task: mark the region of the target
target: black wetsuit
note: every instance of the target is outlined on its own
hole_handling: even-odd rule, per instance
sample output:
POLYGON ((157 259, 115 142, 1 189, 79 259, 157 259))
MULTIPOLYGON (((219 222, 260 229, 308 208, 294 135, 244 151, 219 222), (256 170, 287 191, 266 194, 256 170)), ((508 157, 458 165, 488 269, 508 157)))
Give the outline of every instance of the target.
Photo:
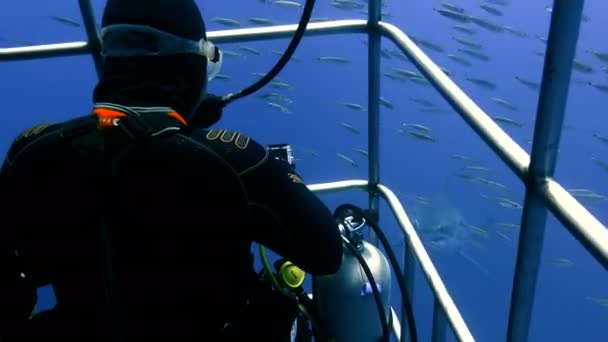
MULTIPOLYGON (((35 288, 53 283, 59 305, 39 324, 45 334, 91 339, 91 331, 102 337, 97 324, 105 286, 118 291, 121 334, 134 338, 155 337, 177 340, 219 340, 219 333, 226 324, 249 319, 247 306, 259 285, 252 264, 250 249, 252 240, 263 244, 312 274, 330 274, 338 270, 342 256, 341 238, 330 211, 307 187, 287 162, 270 158, 266 148, 243 134, 227 130, 167 130, 143 143, 109 147, 95 129, 64 137, 65 124, 37 125, 22 133, 11 146, 0 175, 0 195, 4 221, 0 227, 0 301, 0 335, 20 335, 30 327, 20 325, 35 299, 35 288), (100 260, 111 260, 113 285, 99 281, 100 260), (100 241, 110 241, 112 255, 101 257, 100 241)), ((258 329, 267 330, 276 324, 255 316, 262 325, 258 329)))

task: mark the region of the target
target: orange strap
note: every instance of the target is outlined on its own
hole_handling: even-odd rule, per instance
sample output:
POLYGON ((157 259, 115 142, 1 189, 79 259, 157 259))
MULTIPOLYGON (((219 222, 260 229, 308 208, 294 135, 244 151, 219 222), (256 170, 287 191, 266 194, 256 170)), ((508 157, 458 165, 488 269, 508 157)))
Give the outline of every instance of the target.
POLYGON ((98 130, 102 130, 116 125, 115 123, 115 119, 123 118, 126 117, 126 114, 115 110, 104 108, 97 108, 93 110, 93 115, 99 116, 99 120, 97 128, 98 130))
MULTIPOLYGON (((127 116, 126 114, 116 110, 105 108, 94 108, 93 115, 99 116, 98 130, 102 130, 112 126, 116 126, 117 121, 116 120, 127 116)), ((184 125, 188 125, 187 124, 186 120, 180 115, 176 112, 170 112, 166 115, 178 121, 184 125)))

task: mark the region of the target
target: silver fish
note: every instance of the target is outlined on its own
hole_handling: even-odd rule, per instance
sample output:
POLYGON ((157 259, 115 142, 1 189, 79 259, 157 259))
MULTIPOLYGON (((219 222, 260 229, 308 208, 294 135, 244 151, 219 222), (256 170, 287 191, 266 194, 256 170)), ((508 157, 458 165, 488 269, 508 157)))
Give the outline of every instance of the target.
POLYGON ((452 28, 463 33, 470 34, 468 35, 473 35, 477 33, 475 30, 469 27, 462 25, 453 25, 452 28))
POLYGON ((343 127, 349 131, 354 134, 359 135, 361 134, 361 131, 357 129, 351 125, 347 123, 343 122, 340 122, 339 125, 343 127))
POLYGON ((210 20, 212 21, 219 24, 230 27, 240 27, 241 25, 239 21, 232 19, 221 17, 215 17, 210 20))
POLYGON ((503 16, 504 14, 502 11, 494 7, 483 3, 479 5, 479 7, 488 13, 497 16, 503 16))
POLYGON ((465 79, 468 81, 473 83, 479 86, 489 90, 494 90, 498 87, 493 82, 482 79, 466 77, 465 79))
POLYGON ((530 89, 534 90, 538 90, 540 87, 540 83, 534 82, 523 78, 518 76, 515 76, 515 79, 530 89))
POLYGON ((337 156, 341 159, 347 162, 353 167, 357 168, 358 167, 358 163, 351 158, 345 155, 340 153, 336 153, 337 156))

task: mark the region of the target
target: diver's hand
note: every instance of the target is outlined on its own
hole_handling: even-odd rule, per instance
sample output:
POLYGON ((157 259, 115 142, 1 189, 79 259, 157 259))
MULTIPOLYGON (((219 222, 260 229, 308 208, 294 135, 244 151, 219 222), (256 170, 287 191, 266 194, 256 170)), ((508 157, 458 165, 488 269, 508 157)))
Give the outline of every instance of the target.
POLYGON ((221 99, 221 97, 212 94, 208 94, 201 104, 199 108, 194 115, 190 118, 189 123, 192 127, 201 128, 207 128, 219 121, 222 115, 225 104, 221 99))

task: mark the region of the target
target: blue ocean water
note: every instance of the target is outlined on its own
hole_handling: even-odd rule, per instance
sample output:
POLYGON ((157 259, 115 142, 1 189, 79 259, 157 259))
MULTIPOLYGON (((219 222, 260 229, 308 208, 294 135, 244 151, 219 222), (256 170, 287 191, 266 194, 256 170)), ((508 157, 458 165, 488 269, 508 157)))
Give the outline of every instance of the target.
MULTIPOLYGON (((518 237, 521 210, 505 206, 502 197, 523 205, 524 186, 431 87, 406 79, 402 80, 381 76, 381 95, 394 107, 381 106, 381 182, 396 192, 408 209, 432 205, 433 210, 418 210, 414 216, 425 230, 445 218, 448 239, 423 239, 448 289, 477 341, 505 341, 518 237), (494 181, 507 189, 480 183, 479 178, 465 179, 464 174, 494 181), (415 138, 411 131, 433 136, 434 142, 415 138), (453 155, 465 155, 476 162, 465 161, 453 155), (445 199, 437 207, 435 198, 445 199)), ((289 142, 295 147, 298 171, 308 184, 356 178, 365 179, 368 175, 366 158, 354 149, 367 149, 367 112, 350 108, 343 103, 367 105, 367 51, 364 34, 304 38, 293 59, 277 78, 286 85, 269 86, 258 93, 278 92, 289 98, 284 113, 254 95, 230 105, 218 126, 240 130, 266 144, 289 142), (345 58, 347 63, 320 62, 319 58, 329 56, 345 58), (356 168, 337 153, 354 160, 356 168)), ((549 23, 551 2, 511 0, 508 6, 492 5, 504 13, 500 16, 490 14, 470 0, 451 0, 470 14, 525 32, 525 37, 506 32, 492 32, 471 24, 467 25, 476 32, 470 35, 452 27, 459 24, 436 13, 442 1, 385 1, 384 20, 398 25, 406 34, 416 37, 427 54, 450 73, 450 77, 490 115, 510 118, 516 122, 503 128, 529 153, 539 92, 522 84, 515 77, 540 83, 549 23), (458 49, 467 48, 453 38, 463 38, 483 45, 481 51, 489 57, 484 61, 468 56, 458 49), (470 81, 474 78, 492 82, 497 89, 490 90, 470 81), (472 65, 464 66, 447 55, 465 57, 472 65), (491 98, 501 98, 517 108, 510 109, 491 98)), ((608 298, 608 275, 553 216, 549 214, 529 341, 607 341, 608 308, 597 303, 597 298, 608 298)), ((576 58, 594 70, 590 72, 573 71, 556 176, 565 188, 585 188, 608 197, 608 169, 608 144, 598 137, 608 137, 607 113, 608 95, 587 83, 608 84, 608 61, 602 61, 587 51, 608 52, 606 40, 608 1, 588 0, 585 4, 585 19, 581 26, 576 58)), ((90 55, 1 63, 0 106, 5 113, 0 119, 0 149, 3 154, 20 131, 42 121, 58 121, 89 113, 96 76, 90 55)), ((55 1, 51 4, 30 0, 0 2, 0 48, 86 40, 85 29, 51 19, 55 15, 81 22, 77 1, 55 1)), ((269 41, 220 45, 222 49, 236 53, 226 56, 221 77, 210 84, 210 91, 219 95, 244 88, 273 66, 289 42, 288 38, 269 41), (241 47, 257 49, 261 54, 252 53, 241 47)), ((255 17, 271 19, 274 24, 296 23, 302 10, 257 0, 198 1, 210 31, 231 29, 213 18, 223 17, 238 21, 241 27, 258 26, 248 19, 255 17)), ((420 341, 429 341, 432 318, 432 297, 425 280, 417 268, 414 287, 414 303, 420 341)), ((361 9, 346 10, 333 7, 330 0, 318 0, 312 17, 335 19, 365 19, 361 9)), ((390 52, 396 48, 383 38, 382 74, 397 74, 394 68, 416 71, 411 63, 390 52)), ((344 201, 366 206, 367 196, 358 192, 321 196, 332 209, 344 201)), ((398 229, 386 204, 381 205, 381 223, 401 252, 398 229)), ((604 225, 608 223, 608 199, 582 202, 604 225)), ((38 309, 52 307, 52 292, 42 289, 38 309)), ((92 2, 99 21, 105 1, 97 0, 92 2)))

